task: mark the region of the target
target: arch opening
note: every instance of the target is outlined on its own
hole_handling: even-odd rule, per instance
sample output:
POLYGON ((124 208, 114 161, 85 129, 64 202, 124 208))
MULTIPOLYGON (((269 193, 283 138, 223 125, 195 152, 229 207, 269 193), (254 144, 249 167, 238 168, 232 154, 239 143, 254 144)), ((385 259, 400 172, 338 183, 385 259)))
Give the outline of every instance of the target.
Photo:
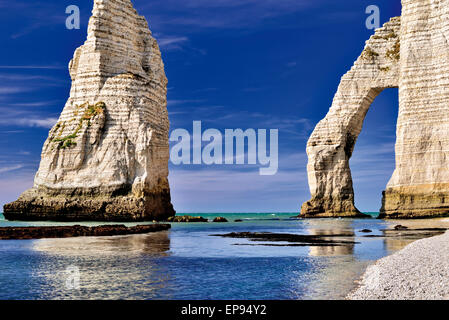
POLYGON ((398 88, 387 88, 381 92, 374 100, 368 110, 364 120, 362 129, 356 143, 352 156, 349 161, 353 184, 355 205, 361 212, 368 213, 378 213, 381 206, 382 198, 382 194, 395 168, 395 154, 396 132, 397 121, 399 105, 398 88))

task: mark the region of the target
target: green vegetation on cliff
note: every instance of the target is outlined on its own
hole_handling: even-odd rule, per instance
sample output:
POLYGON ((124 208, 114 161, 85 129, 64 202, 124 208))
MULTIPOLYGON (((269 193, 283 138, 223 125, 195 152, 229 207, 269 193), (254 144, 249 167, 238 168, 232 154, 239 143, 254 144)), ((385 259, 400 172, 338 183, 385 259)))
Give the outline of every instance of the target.
MULTIPOLYGON (((106 106, 104 102, 99 102, 93 105, 87 103, 80 105, 76 107, 76 111, 74 112, 76 116, 79 114, 79 110, 85 108, 85 110, 79 121, 78 125, 73 133, 63 137, 61 137, 66 125, 65 122, 62 125, 59 123, 56 124, 56 132, 61 128, 58 137, 52 140, 52 142, 58 142, 58 149, 64 149, 72 147, 78 144, 74 141, 78 136, 79 131, 81 130, 85 121, 87 121, 88 128, 91 124, 91 120, 96 116, 104 113, 106 106)), ((72 121, 76 119, 72 119, 72 121)))

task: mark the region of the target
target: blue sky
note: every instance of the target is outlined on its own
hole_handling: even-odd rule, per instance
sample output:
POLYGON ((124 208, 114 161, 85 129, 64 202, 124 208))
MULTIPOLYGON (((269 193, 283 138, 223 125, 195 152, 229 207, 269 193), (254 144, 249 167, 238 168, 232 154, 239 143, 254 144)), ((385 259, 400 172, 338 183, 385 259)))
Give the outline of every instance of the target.
MULTIPOLYGON (((362 50, 365 42, 374 31, 365 28, 366 6, 374 4, 380 7, 382 23, 400 14, 400 0, 349 0, 345 1, 319 0, 170 0, 154 1, 134 0, 134 5, 140 14, 146 16, 153 34, 159 41, 169 81, 168 106, 172 129, 181 128, 192 130, 192 121, 201 120, 204 128, 279 129, 279 172, 273 176, 260 176, 258 168, 251 166, 170 166, 170 179, 173 203, 177 212, 297 212, 302 202, 310 198, 307 182, 305 150, 307 139, 317 122, 327 113, 341 77, 351 66, 362 50)), ((39 164, 41 148, 50 128, 56 121, 69 94, 70 82, 67 65, 75 49, 84 43, 93 0, 6 1, 0 0, 0 40, 3 46, 0 55, 0 205, 15 200, 21 192, 30 187, 39 164), (69 5, 79 5, 81 12, 81 30, 65 29, 65 8, 69 5)), ((395 125, 398 105, 397 90, 389 89, 377 98, 368 114, 351 163, 356 193, 356 204, 362 211, 376 211, 380 208, 381 194, 394 168, 395 125)))

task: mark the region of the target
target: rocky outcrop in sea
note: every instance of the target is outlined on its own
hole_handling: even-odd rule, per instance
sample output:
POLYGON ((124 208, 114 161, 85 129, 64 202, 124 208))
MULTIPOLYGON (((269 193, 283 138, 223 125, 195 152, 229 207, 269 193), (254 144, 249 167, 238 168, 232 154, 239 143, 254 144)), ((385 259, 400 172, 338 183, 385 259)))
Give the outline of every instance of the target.
POLYGON ((146 19, 137 13, 130 0, 96 0, 89 23, 87 41, 76 50, 69 66, 72 85, 69 98, 55 126, 51 129, 43 147, 40 166, 36 175, 33 188, 23 193, 18 200, 4 206, 4 214, 7 219, 18 220, 46 220, 69 221, 89 220, 104 221, 126 221, 163 220, 175 214, 171 201, 168 175, 169 145, 168 141, 169 123, 167 108, 167 80, 159 48, 148 27, 146 19))

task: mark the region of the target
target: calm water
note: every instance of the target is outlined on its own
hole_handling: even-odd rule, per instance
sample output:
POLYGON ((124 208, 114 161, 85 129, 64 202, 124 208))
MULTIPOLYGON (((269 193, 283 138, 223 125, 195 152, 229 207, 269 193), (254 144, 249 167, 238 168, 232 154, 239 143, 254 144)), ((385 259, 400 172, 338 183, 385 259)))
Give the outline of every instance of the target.
MULTIPOLYGON (((372 229, 375 235, 395 223, 373 219, 329 220, 298 220, 288 219, 294 214, 219 214, 231 220, 244 219, 241 223, 224 223, 173 224, 170 231, 146 235, 112 237, 27 240, 0 240, 0 299, 324 299, 341 299, 354 287, 354 283, 363 273, 368 264, 405 246, 410 240, 362 237, 361 229, 372 229), (348 239, 359 243, 342 247, 276 247, 257 245, 245 239, 234 239, 209 236, 213 234, 245 231, 258 231, 303 234, 349 233, 348 239), (80 288, 73 290, 66 287, 67 268, 73 266, 80 269, 80 288)), ((8 222, 0 214, 0 226, 51 225, 63 225, 60 223, 36 223, 8 222)), ((219 215, 202 215, 211 218, 219 215)))

